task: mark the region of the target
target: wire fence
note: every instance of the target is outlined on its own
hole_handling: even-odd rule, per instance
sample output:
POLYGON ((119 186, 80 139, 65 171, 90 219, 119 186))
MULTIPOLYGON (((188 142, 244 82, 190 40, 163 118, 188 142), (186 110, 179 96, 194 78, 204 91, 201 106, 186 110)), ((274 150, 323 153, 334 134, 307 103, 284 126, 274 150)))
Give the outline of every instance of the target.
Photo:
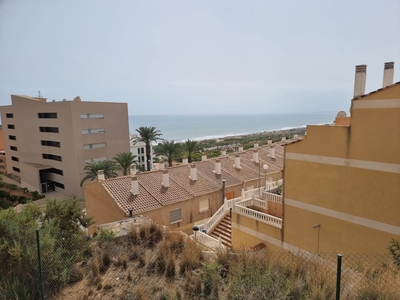
POLYGON ((35 232, 32 228, 17 226, 11 231, 15 236, 1 236, 0 241, 0 270, 2 277, 0 284, 0 299, 262 299, 400 299, 400 278, 399 269, 390 255, 347 254, 342 257, 332 253, 316 254, 271 251, 265 248, 258 251, 233 251, 229 250, 213 251, 202 246, 180 232, 165 231, 163 227, 149 223, 150 224, 134 225, 127 235, 115 237, 113 231, 103 230, 96 237, 88 238, 82 233, 64 233, 52 228, 35 232))

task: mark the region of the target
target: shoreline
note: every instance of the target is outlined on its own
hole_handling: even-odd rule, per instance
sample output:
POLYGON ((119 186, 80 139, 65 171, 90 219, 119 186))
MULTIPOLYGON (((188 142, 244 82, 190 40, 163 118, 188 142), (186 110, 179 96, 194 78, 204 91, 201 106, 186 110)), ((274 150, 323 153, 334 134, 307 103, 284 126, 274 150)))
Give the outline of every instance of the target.
POLYGON ((236 140, 249 140, 253 139, 253 142, 259 141, 271 138, 272 139, 277 139, 277 138, 281 139, 281 137, 286 136, 287 138, 291 135, 297 134, 302 137, 306 131, 306 126, 297 127, 288 129, 273 130, 253 133, 236 135, 230 135, 222 137, 209 138, 203 139, 192 139, 199 143, 199 144, 216 142, 214 143, 222 143, 227 141, 236 140))

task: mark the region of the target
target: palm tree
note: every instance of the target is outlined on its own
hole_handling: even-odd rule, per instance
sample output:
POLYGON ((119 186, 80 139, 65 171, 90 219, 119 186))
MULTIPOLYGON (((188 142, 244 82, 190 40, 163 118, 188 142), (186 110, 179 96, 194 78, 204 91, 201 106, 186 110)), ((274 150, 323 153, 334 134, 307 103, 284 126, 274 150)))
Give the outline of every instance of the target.
POLYGON ((106 179, 107 178, 112 178, 117 177, 117 175, 116 171, 117 167, 113 161, 104 160, 104 161, 93 162, 91 163, 86 163, 84 168, 86 176, 81 180, 80 186, 82 186, 84 182, 90 179, 90 181, 97 179, 98 173, 99 170, 103 170, 106 179))
POLYGON ((164 141, 160 144, 158 145, 156 150, 158 155, 163 155, 167 156, 169 165, 170 168, 172 165, 172 159, 175 155, 179 154, 181 148, 181 144, 180 143, 176 143, 172 140, 173 141, 164 141))
POLYGON ((146 156, 147 170, 150 171, 151 161, 151 147, 150 147, 152 142, 156 142, 159 140, 163 140, 159 137, 162 135, 161 132, 154 127, 138 127, 140 128, 135 130, 139 133, 139 137, 133 138, 132 139, 135 143, 139 141, 144 142, 146 146, 146 156))
POLYGON ((187 153, 188 159, 188 163, 191 163, 192 161, 192 154, 196 151, 198 146, 198 142, 193 140, 187 139, 183 145, 184 149, 187 153))
POLYGON ((138 166, 136 160, 135 161, 136 156, 130 152, 122 152, 120 153, 119 153, 113 158, 117 166, 118 171, 119 170, 122 170, 124 176, 128 175, 128 169, 129 171, 131 165, 134 164, 137 166, 138 166))

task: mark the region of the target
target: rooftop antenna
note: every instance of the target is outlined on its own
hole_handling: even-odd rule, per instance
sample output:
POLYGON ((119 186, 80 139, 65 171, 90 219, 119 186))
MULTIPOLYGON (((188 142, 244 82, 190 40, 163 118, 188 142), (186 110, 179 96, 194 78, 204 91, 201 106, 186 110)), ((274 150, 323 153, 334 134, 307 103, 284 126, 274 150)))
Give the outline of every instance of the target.
POLYGON ((38 97, 41 98, 42 98, 42 96, 40 91, 38 91, 38 97))

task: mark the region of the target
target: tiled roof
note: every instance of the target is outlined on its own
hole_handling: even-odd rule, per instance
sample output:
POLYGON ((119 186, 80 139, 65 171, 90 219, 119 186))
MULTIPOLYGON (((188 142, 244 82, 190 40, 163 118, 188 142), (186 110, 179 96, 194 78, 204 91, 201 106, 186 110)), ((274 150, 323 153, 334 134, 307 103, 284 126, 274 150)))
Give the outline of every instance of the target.
MULTIPOLYGON (((190 165, 182 165, 180 166, 168 168, 169 173, 172 179, 188 191, 193 195, 196 196, 220 190, 220 185, 218 185, 210 179, 209 179, 200 172, 197 171, 197 180, 194 181, 189 178, 190 174, 190 169, 191 169, 190 165)), ((197 164, 195 164, 195 165, 197 170, 197 164)))
POLYGON ((222 169, 222 163, 221 166, 221 175, 219 175, 215 174, 215 160, 214 159, 195 163, 197 164, 196 165, 196 166, 199 172, 200 172, 205 176, 211 180, 218 186, 222 186, 222 180, 226 179, 226 186, 230 186, 238 184, 242 183, 241 182, 241 180, 235 176, 234 176, 222 169))
POLYGON ((121 209, 127 214, 129 213, 128 209, 132 208, 134 213, 138 213, 151 210, 156 209, 163 206, 139 184, 139 194, 134 196, 131 192, 131 181, 132 181, 130 176, 125 176, 123 177, 114 178, 101 181, 100 182, 121 209))
POLYGON ((163 205, 167 205, 173 203, 179 202, 193 198, 191 194, 182 187, 175 182, 171 175, 169 178, 169 187, 164 187, 162 184, 163 176, 162 171, 152 171, 138 174, 138 180, 141 185, 155 198, 163 205))
POLYGON ((380 88, 371 92, 367 94, 361 95, 353 98, 352 100, 355 100, 363 98, 369 95, 373 94, 382 90, 392 88, 397 85, 400 85, 400 81, 395 83, 394 83, 385 87, 380 88))
MULTIPOLYGON (((258 170, 256 171, 251 168, 250 168, 241 162, 241 169, 236 169, 234 165, 235 163, 235 155, 228 155, 227 157, 221 158, 220 159, 223 170, 224 169, 231 174, 232 174, 244 181, 252 180, 258 178, 258 170)), ((241 154, 240 155, 240 160, 248 158, 248 154, 243 153, 241 154)))

